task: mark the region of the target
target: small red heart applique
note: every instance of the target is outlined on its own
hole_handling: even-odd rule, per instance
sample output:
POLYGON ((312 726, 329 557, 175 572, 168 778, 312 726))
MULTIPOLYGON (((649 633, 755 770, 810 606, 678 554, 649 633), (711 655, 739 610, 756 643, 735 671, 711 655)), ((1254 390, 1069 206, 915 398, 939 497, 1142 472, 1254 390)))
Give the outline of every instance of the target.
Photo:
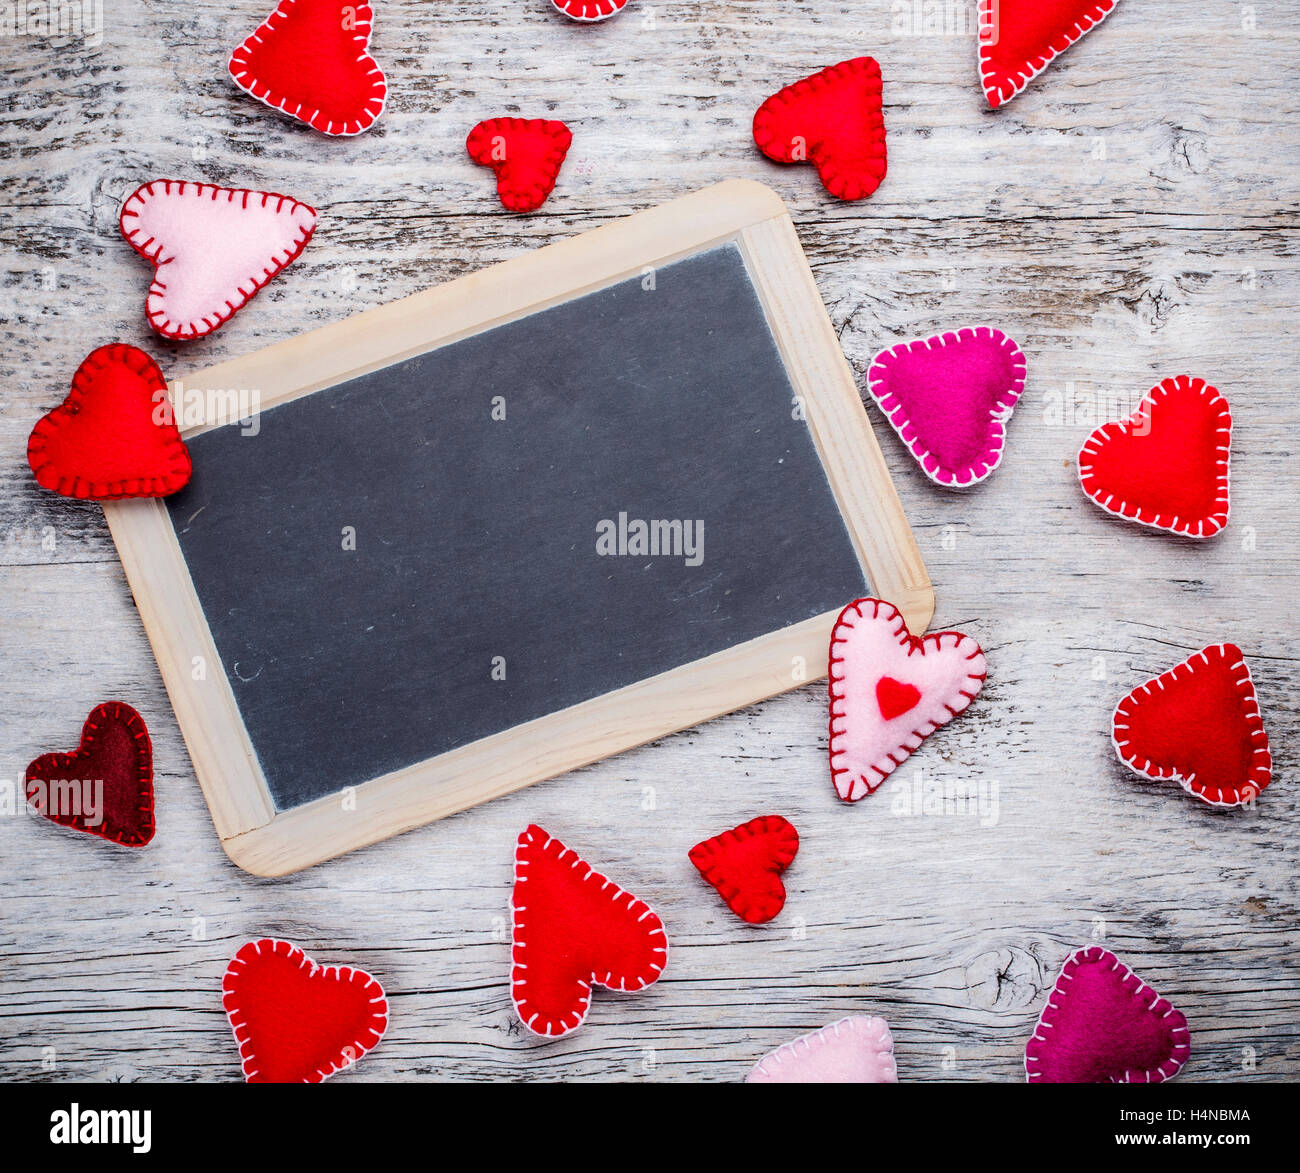
POLYGON ((368 973, 351 967, 321 966, 299 948, 284 940, 264 939, 245 943, 230 961, 223 979, 223 1004, 239 1048, 244 1076, 247 1083, 319 1083, 354 1063, 379 1043, 388 1026, 389 1006, 382 985, 368 973))
POLYGON ((595 871, 565 845, 534 824, 518 836, 512 904, 513 933, 511 995, 519 1019, 532 1032, 554 1039, 579 1027, 589 1011, 593 984, 624 992, 636 992, 656 982, 667 964, 668 942, 662 922, 650 907, 595 871))
POLYGON ((123 203, 119 230, 136 252, 154 265, 154 279, 146 299, 145 315, 157 333, 174 340, 188 340, 208 335, 224 324, 303 251, 315 231, 317 212, 307 204, 279 194, 184 181, 155 180, 141 186, 123 203))
POLYGON ((1198 539, 1213 537, 1226 526, 1229 516, 1229 471, 1232 421, 1228 401, 1203 379, 1182 375, 1165 379, 1146 395, 1132 416, 1098 427, 1083 444, 1078 457, 1079 482, 1087 495, 1110 514, 1151 527, 1198 539))
POLYGON ((1262 721, 1250 672, 1240 648, 1231 643, 1208 646, 1169 670, 1132 690, 1116 707, 1112 720, 1112 740, 1121 762, 1137 773, 1151 779, 1173 779, 1189 792, 1212 806, 1229 807, 1244 805, 1256 798, 1270 783, 1272 761, 1268 737, 1262 721))
POLYGON ((187 484, 192 468, 189 454, 172 418, 165 380, 155 362, 145 352, 124 344, 111 344, 94 350, 79 366, 65 401, 37 421, 28 442, 28 461, 38 483, 48 490, 80 499, 109 499, 166 496, 187 484))
POLYGON ((794 859, 799 847, 799 837, 794 827, 782 816, 762 816, 697 844, 689 853, 689 858, 707 882, 717 890, 731 910, 744 921, 751 924, 762 924, 771 920, 785 907, 786 891, 780 876, 794 859))
POLYGON ((597 22, 614 16, 626 6, 628 0, 551 0, 554 7, 572 20, 583 22, 597 22))
POLYGON ((480 166, 490 167, 496 175, 498 197, 507 209, 516 212, 533 212, 542 205, 551 193, 572 141, 572 134, 562 121, 502 117, 482 121, 475 126, 467 137, 466 146, 471 159, 480 166))
POLYGON ((367 130, 382 115, 388 94, 384 73, 368 49, 373 23, 373 9, 369 3, 343 3, 338 0, 282 0, 274 11, 231 55, 227 69, 237 85, 259 100, 331 136, 352 136, 367 130))
POLYGON ((1114 9, 1116 0, 979 0, 979 61, 982 87, 990 107, 995 109, 1009 101, 1017 94, 1053 60, 1098 24, 1114 9))
POLYGON ((764 101, 753 118, 753 138, 765 156, 779 163, 812 162, 825 189, 838 199, 850 201, 869 197, 886 175, 887 164, 880 67, 871 57, 861 57, 837 63, 786 87, 764 101))
POLYGON ((854 601, 842 610, 832 632, 829 661, 830 731, 829 755, 832 781, 841 800, 856 802, 877 790, 885 778, 934 732, 965 710, 982 688, 986 674, 985 658, 974 638, 952 630, 914 638, 896 606, 870 597, 854 601))
POLYGON ((99 704, 86 718, 77 751, 47 753, 30 762, 25 775, 25 798, 32 808, 51 821, 125 846, 138 847, 149 843, 155 835, 152 746, 145 724, 137 712, 127 704, 115 701, 99 704))
POLYGON ((1097 945, 1076 951, 1067 959, 1024 1053, 1028 1083, 1158 1083, 1173 1077, 1190 1055, 1190 1036, 1184 1015, 1150 988, 1112 953, 1097 945))

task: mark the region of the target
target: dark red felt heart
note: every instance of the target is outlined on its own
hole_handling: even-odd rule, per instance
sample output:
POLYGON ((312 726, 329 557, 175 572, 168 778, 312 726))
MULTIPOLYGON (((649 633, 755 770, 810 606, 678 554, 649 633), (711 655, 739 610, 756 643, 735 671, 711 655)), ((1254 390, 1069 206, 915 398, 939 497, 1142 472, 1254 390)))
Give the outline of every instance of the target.
POLYGON ((141 350, 122 344, 112 344, 93 351, 76 370, 67 399, 37 422, 28 441, 28 461, 39 485, 68 497, 97 499, 161 496, 175 492, 187 483, 191 474, 190 457, 171 416, 165 381, 155 362, 141 350))
POLYGON ((901 682, 884 675, 876 684, 876 699, 883 719, 889 721, 911 710, 921 700, 921 693, 914 685, 901 682))
POLYGON ((1113 740, 1119 759, 1136 772, 1152 779, 1172 779, 1205 802, 1217 806, 1236 806, 1252 801, 1271 781, 1271 753, 1248 666, 1236 644, 1209 645, 1166 672, 1136 688, 1119 703, 1113 715, 1113 740))
POLYGON ((1229 468, 1232 420, 1227 400, 1202 379, 1182 375, 1164 380, 1145 396, 1134 415, 1095 429, 1084 444, 1078 456, 1079 481, 1086 494, 1109 513, 1146 525, 1194 538, 1211 538, 1226 526, 1229 515, 1229 468))
POLYGON ((887 164, 880 69, 874 58, 862 57, 838 63, 788 86, 764 101, 753 118, 753 139, 766 156, 780 163, 812 162, 826 191, 842 200, 856 200, 871 196, 885 176, 887 164))
POLYGON ((532 824, 518 837, 513 898, 512 1000, 522 1023, 535 1033, 556 1038, 581 1026, 589 1009, 593 984, 625 992, 639 991, 657 980, 667 963, 668 943, 660 917, 647 905, 595 871, 566 846, 539 827, 532 824))
POLYGON ((152 753, 150 739, 143 720, 131 706, 117 701, 100 704, 86 718, 77 751, 47 753, 30 762, 25 775, 25 795, 29 805, 52 821, 127 846, 144 846, 155 834, 152 753))
POLYGON ((991 107, 997 108, 1016 95, 1053 60, 1104 19, 1114 8, 1116 0, 979 0, 979 57, 982 88, 991 107))
POLYGON ((498 196, 507 210, 530 213, 540 207, 551 193, 572 141, 572 134, 562 121, 500 117, 479 122, 471 131, 466 142, 468 153, 475 163, 492 168, 496 175, 498 196))
POLYGON ((374 15, 370 3, 344 3, 339 0, 281 0, 277 8, 231 55, 227 68, 235 82, 252 96, 329 135, 346 136, 365 132, 383 112, 387 94, 386 76, 368 49, 374 15))
POLYGON ((380 1042, 388 1026, 389 1007, 383 988, 369 973, 349 967, 323 967, 296 946, 283 940, 265 939, 245 943, 229 963, 223 981, 223 1004, 239 1047, 245 1080, 250 1083, 320 1082, 351 1065, 380 1042))
POLYGON ((747 923, 760 924, 771 920, 784 908, 786 893, 780 874, 786 870, 798 851, 799 839, 795 828, 782 816, 763 816, 697 844, 689 853, 689 858, 703 876, 719 893, 732 911, 747 923))

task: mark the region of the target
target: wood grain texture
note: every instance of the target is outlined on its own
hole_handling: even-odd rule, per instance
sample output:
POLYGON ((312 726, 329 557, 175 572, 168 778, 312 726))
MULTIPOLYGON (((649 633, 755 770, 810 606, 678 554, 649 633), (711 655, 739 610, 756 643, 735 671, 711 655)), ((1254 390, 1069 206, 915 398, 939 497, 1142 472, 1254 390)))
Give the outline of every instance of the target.
POLYGON ((393 999, 393 1025, 385 1042, 346 1078, 738 1080, 765 1050, 848 1012, 882 1013, 892 1023, 902 1080, 1021 1080, 1023 1044, 1061 961, 1072 948, 1101 939, 1186 1014, 1194 1037, 1183 1080, 1293 1079, 1300 1070, 1295 774, 1300 642, 1294 634, 1297 381, 1298 0, 1258 7, 1249 31, 1240 6, 1129 0, 1000 113, 984 110, 970 36, 911 35, 909 5, 748 0, 642 6, 594 28, 571 28, 541 0, 384 1, 372 43, 394 90, 388 113, 369 136, 331 143, 249 101, 224 77, 224 55, 266 12, 264 0, 115 0, 99 47, 27 36, 5 41, 0 203, 0 778, 18 779, 36 753, 70 746, 94 703, 117 696, 140 709, 156 742, 159 835, 136 854, 15 815, 0 818, 0 1079, 237 1079, 240 1070, 218 999, 224 962, 248 936, 284 935, 326 962, 356 963, 377 974, 393 999), (147 347, 173 378, 729 176, 760 177, 786 197, 850 363, 860 371, 880 347, 948 327, 989 322, 1007 330, 1029 357, 1029 381, 998 473, 961 497, 933 488, 877 416, 875 425, 937 588, 937 624, 969 630, 986 649, 991 678, 970 713, 937 735, 870 801, 845 809, 827 781, 824 687, 813 685, 283 881, 257 881, 236 871, 220 850, 97 505, 58 501, 33 484, 22 455, 33 419, 63 398, 72 371, 91 346, 115 338, 147 347), (675 946, 665 979, 636 999, 598 994, 586 1027, 554 1045, 528 1038, 509 1010, 507 910, 513 839, 536 820, 660 911, 675 946), (152 337, 140 312, 149 273, 116 234, 117 204, 140 182, 159 175, 285 190, 322 210, 320 230, 303 257, 216 337, 184 346, 152 337), (1234 407, 1233 520, 1221 538, 1199 547, 1119 524, 1086 501, 1074 483, 1073 456, 1087 431, 1166 375, 1185 371, 1214 381, 1234 407), (1119 768, 1105 736, 1110 709, 1123 692, 1206 642, 1235 640, 1250 658, 1276 757, 1276 780, 1254 811, 1222 814, 1119 768), (806 168, 779 168, 756 155, 747 130, 755 106, 778 85, 863 50, 882 62, 891 172, 870 201, 834 206, 806 168), (741 926, 694 874, 685 852, 699 839, 767 811, 787 815, 804 838, 781 919, 760 929, 741 926), (565 117, 576 139, 556 192, 539 215, 506 215, 462 145, 479 118, 508 113, 565 117), (985 786, 986 813, 909 814, 897 788, 918 778, 985 786))

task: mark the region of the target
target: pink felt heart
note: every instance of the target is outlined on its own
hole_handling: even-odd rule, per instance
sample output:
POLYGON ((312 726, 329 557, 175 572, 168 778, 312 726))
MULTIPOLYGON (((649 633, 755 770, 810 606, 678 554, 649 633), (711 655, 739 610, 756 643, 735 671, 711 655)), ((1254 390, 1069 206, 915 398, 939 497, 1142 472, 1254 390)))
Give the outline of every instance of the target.
POLYGON ((868 390, 926 475, 945 488, 967 488, 987 478, 1002 460, 1006 424, 1024 388, 1026 361, 1018 346, 1000 330, 982 325, 899 344, 876 355, 866 374, 868 390))
POLYGON ((865 597, 848 605, 841 613, 832 632, 829 665, 830 721, 830 768, 836 791, 843 800, 853 802, 866 797, 933 732, 962 712, 978 694, 986 675, 985 657, 975 639, 951 630, 918 638, 911 635, 900 612, 890 602, 865 597))
POLYGON ((897 1083, 897 1073, 893 1051, 893 1040, 885 1020, 878 1017, 852 1016, 800 1037, 771 1052, 758 1062, 746 1078, 746 1083, 897 1083))
POLYGON ((1112 953, 1097 945, 1078 950, 1067 959, 1024 1053, 1028 1082, 1059 1083, 1160 1082, 1173 1077, 1186 1061, 1190 1050, 1190 1037, 1185 1016, 1151 989, 1112 953))

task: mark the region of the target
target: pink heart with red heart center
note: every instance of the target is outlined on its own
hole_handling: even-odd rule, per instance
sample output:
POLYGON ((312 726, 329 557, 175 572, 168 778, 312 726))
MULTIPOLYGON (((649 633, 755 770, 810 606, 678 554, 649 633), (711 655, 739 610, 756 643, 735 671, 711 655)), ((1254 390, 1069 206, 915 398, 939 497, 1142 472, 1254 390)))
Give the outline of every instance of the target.
POLYGON ((845 607, 836 623, 831 637, 829 671, 830 717, 830 765, 833 784, 841 799, 853 803, 875 791, 885 778, 933 733, 967 708, 981 688, 986 674, 985 658, 975 639, 950 630, 914 638, 897 607, 880 599, 862 598, 845 607))

